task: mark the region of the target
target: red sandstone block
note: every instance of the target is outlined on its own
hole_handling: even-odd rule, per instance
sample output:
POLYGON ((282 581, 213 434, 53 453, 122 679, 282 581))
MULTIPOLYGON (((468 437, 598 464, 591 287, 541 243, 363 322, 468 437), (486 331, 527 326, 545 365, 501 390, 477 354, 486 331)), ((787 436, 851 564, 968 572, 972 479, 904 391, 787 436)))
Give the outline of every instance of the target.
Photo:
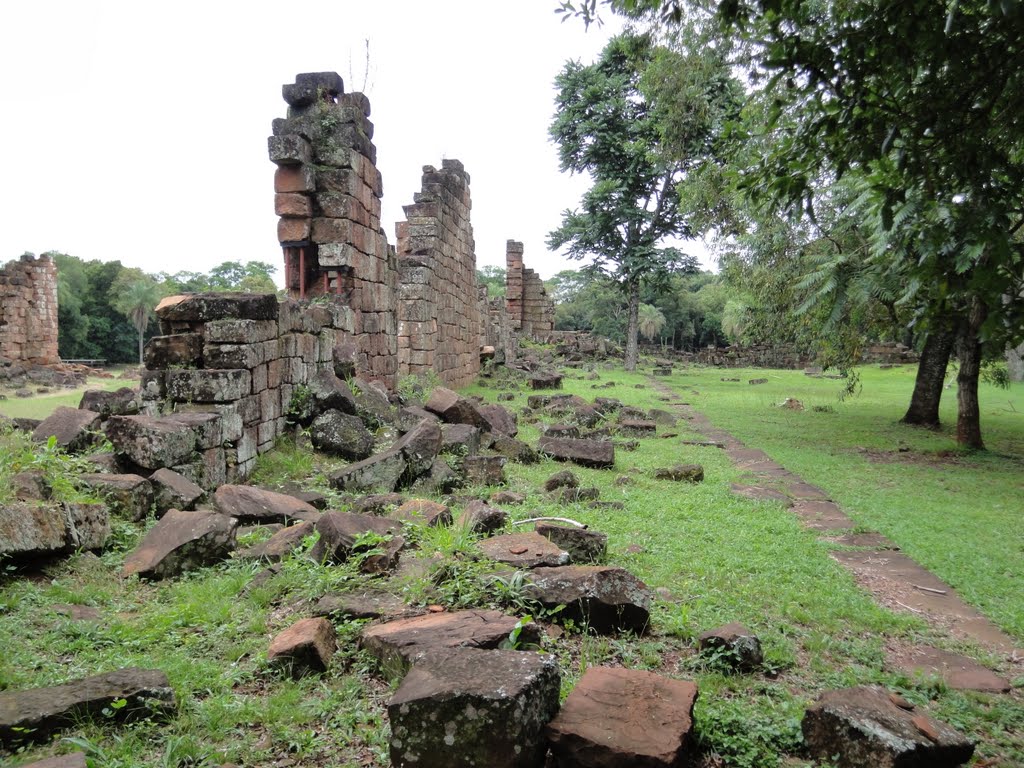
POLYGON ((300 193, 277 193, 275 196, 275 214, 282 217, 294 217, 307 218, 312 216, 312 206, 311 199, 307 195, 300 193))
POLYGON ((312 240, 317 243, 346 243, 351 242, 352 224, 348 219, 328 218, 317 218, 312 220, 312 240))
POLYGON ((278 222, 278 236, 279 242, 299 241, 309 239, 311 228, 311 221, 307 218, 303 219, 297 218, 280 218, 278 222))
POLYGON ((281 193, 312 192, 315 187, 315 177, 312 169, 307 166, 279 166, 275 172, 274 183, 275 192, 281 193))

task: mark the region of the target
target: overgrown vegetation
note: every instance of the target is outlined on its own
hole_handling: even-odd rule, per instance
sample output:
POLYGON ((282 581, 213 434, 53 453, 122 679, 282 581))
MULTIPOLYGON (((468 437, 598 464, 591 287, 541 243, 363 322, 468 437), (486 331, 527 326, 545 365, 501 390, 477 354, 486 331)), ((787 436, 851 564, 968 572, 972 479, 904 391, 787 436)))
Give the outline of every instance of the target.
MULTIPOLYGON (((627 567, 659 592, 650 633, 643 636, 597 637, 578 627, 540 647, 560 658, 564 696, 593 664, 623 665, 699 682, 696 716, 703 766, 801 766, 799 720, 806 704, 823 688, 877 681, 978 738, 981 758, 1015 764, 1024 761, 1024 710, 1017 694, 1002 696, 953 692, 928 679, 909 679, 884 667, 885 645, 922 642, 977 653, 931 628, 916 616, 888 612, 857 587, 849 574, 828 557, 828 548, 778 504, 745 500, 729 492, 740 473, 720 450, 680 443, 691 436, 683 422, 619 454, 615 471, 573 468, 583 485, 599 488, 602 500, 622 502, 623 511, 552 501, 539 490, 545 477, 564 467, 549 460, 507 467, 508 489, 528 496, 526 505, 508 508, 515 519, 544 514, 573 517, 609 534, 609 562, 627 567), (697 633, 728 621, 742 621, 761 637, 767 658, 763 672, 732 675, 694 652, 697 633), (653 479, 654 468, 683 462, 703 463, 706 480, 700 484, 669 484, 653 479)), ((16 761, 84 747, 93 766, 268 764, 285 760, 298 767, 388 765, 385 707, 392 685, 356 647, 361 622, 336 620, 340 652, 325 675, 293 680, 265 663, 269 638, 309 612, 316 598, 371 584, 417 605, 496 606, 522 618, 553 619, 523 598, 521 583, 474 555, 474 537, 458 527, 408 530, 419 549, 403 555, 402 575, 373 579, 358 572, 359 558, 339 566, 320 566, 306 557, 310 541, 274 574, 238 559, 165 583, 118 579, 118 568, 144 531, 121 523, 115 545, 98 558, 86 553, 46 567, 43 579, 8 572, 0 586, 0 689, 45 685, 126 665, 164 668, 176 690, 182 711, 170 724, 145 722, 114 729, 99 720, 70 731, 66 740, 26 749, 16 761), (77 621, 57 612, 63 603, 95 608, 98 621, 77 621)), ((668 383, 717 422, 829 491, 865 527, 878 528, 962 591, 1019 639, 1024 636, 1019 620, 1020 575, 1013 565, 1016 523, 1010 501, 1019 495, 1022 395, 1019 388, 982 390, 994 451, 986 455, 952 453, 950 436, 895 424, 912 375, 908 368, 882 372, 862 369, 863 394, 838 402, 838 382, 775 371, 761 388, 721 381, 721 371, 680 370, 668 383), (785 396, 798 396, 808 407, 800 413, 776 407, 785 396), (986 552, 984 569, 954 555, 972 550, 986 552)), ((261 459, 254 481, 274 488, 293 483, 323 492, 332 461, 286 441, 261 459)), ((591 399, 598 392, 642 409, 667 407, 642 376, 601 369, 599 391, 581 374, 569 374, 565 390, 591 399)), ((521 437, 533 444, 542 424, 520 416, 521 437)), ((512 409, 525 407, 527 394, 506 381, 499 391, 515 393, 512 409)), ((469 391, 492 401, 500 389, 489 381, 469 391)), ((466 496, 487 496, 492 489, 470 488, 466 496)), ((333 508, 347 509, 345 499, 331 495, 333 508)), ((258 530, 245 543, 266 537, 258 530)))

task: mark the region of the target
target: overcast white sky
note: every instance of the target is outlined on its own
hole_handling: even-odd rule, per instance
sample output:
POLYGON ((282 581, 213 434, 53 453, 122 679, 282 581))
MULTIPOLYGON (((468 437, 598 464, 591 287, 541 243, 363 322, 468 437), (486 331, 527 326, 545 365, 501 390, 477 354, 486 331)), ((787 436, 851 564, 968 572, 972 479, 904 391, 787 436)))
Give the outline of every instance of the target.
POLYGON ((566 208, 575 206, 587 181, 559 173, 556 151, 546 135, 554 104, 553 80, 568 58, 591 61, 617 27, 614 20, 601 29, 559 19, 555 0, 492 3, 478 0, 359 0, 264 2, 150 2, 30 0, 0 6, 0 132, 5 150, 0 198, 0 264, 25 252, 57 250, 86 259, 114 260, 152 272, 204 271, 226 260, 280 262, 273 205, 273 166, 267 158, 266 143, 273 118, 286 114, 280 86, 300 72, 337 70, 350 91, 364 89, 371 101, 379 168, 384 178, 383 225, 392 244, 395 224, 419 187, 422 165, 460 159, 470 174, 478 265, 504 266, 504 242, 511 237, 525 242, 525 262, 545 277, 580 264, 548 252, 544 242, 566 208), (363 73, 367 39, 370 59, 369 78, 363 73))

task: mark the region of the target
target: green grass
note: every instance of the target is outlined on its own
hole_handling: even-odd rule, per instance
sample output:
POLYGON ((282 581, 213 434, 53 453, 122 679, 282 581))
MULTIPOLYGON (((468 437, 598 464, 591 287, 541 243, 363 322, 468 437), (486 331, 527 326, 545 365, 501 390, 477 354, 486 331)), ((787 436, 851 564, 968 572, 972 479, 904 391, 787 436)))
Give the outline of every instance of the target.
POLYGON ((17 398, 12 389, 0 389, 0 394, 6 395, 7 400, 0 400, 0 415, 9 418, 24 418, 43 419, 50 415, 57 407, 63 406, 77 408, 85 390, 98 389, 113 391, 124 387, 137 388, 137 382, 118 378, 118 370, 111 370, 115 378, 89 377, 84 386, 71 389, 58 388, 43 394, 36 394, 37 385, 31 385, 26 388, 34 394, 28 398, 17 398))
POLYGON ((859 526, 879 531, 895 541, 907 554, 956 588, 966 599, 1020 641, 1024 641, 1024 530, 1020 517, 1024 495, 1024 385, 1015 384, 1009 391, 982 384, 981 393, 983 431, 989 451, 960 452, 955 445, 956 387, 944 392, 941 415, 944 428, 937 432, 899 424, 912 392, 915 370, 911 365, 883 371, 874 366, 859 369, 863 387, 859 395, 840 401, 837 396, 843 382, 808 377, 797 371, 777 371, 689 369, 669 380, 699 411, 752 447, 761 448, 788 469, 828 491, 859 526), (789 396, 801 400, 806 410, 796 411, 776 407, 789 396), (747 380, 767 376, 769 383, 752 387, 747 380), (813 411, 812 406, 830 406, 834 412, 813 411), (741 378, 739 383, 721 381, 722 375, 741 378))
MULTIPOLYGON (((978 739, 980 756, 1024 765, 1024 711, 1017 693, 1012 697, 950 692, 932 681, 908 679, 885 669, 884 645, 924 641, 948 648, 953 644, 919 619, 881 609, 828 554, 830 550, 779 504, 737 498, 728 489, 742 475, 719 449, 683 445, 679 439, 692 436, 682 421, 629 452, 619 449, 614 470, 573 469, 584 486, 598 487, 603 500, 622 502, 622 510, 552 502, 539 490, 545 478, 566 466, 551 461, 507 466, 508 489, 526 494, 526 504, 508 509, 516 520, 541 514, 572 517, 609 534, 609 563, 626 567, 658 592, 650 633, 643 636, 595 637, 577 627, 542 646, 561 661, 564 696, 590 665, 618 664, 697 681, 700 691, 695 715, 705 768, 724 765, 745 768, 808 765, 800 760, 800 719, 806 705, 824 688, 867 683, 884 683, 978 739), (694 640, 701 631, 729 621, 743 621, 762 638, 767 666, 763 673, 729 676, 695 653, 694 640), (692 462, 704 465, 706 480, 696 485, 654 480, 654 468, 692 462)), ((145 723, 116 728, 102 722, 86 724, 65 734, 74 741, 28 747, 16 763, 85 745, 94 768, 131 766, 270 765, 286 759, 294 766, 386 766, 388 732, 383 708, 394 685, 355 647, 361 622, 337 622, 341 650, 326 675, 294 681, 266 665, 269 638, 306 614, 318 596, 367 584, 356 563, 323 567, 297 554, 258 587, 251 586, 258 567, 234 560, 174 581, 152 584, 118 578, 119 567, 144 531, 119 520, 117 544, 98 559, 85 554, 47 567, 42 579, 12 571, 0 584, 0 689, 44 685, 131 664, 164 668, 176 690, 181 711, 169 724, 145 723), (96 624, 70 621, 53 610, 61 602, 95 606, 103 616, 96 624)), ((863 397, 839 404, 833 396, 838 383, 806 380, 799 374, 769 374, 773 383, 759 388, 718 383, 722 372, 701 370, 670 379, 681 393, 751 445, 770 451, 794 443, 778 460, 837 495, 843 477, 865 494, 893 464, 851 463, 858 453, 841 454, 816 475, 791 463, 789 455, 827 460, 821 447, 805 443, 771 420, 822 419, 820 433, 838 452, 837 423, 858 425, 854 443, 876 451, 892 441, 866 422, 855 411, 869 402, 875 374, 867 374, 863 397), (836 408, 835 414, 779 411, 770 404, 788 395, 836 408), (746 422, 756 433, 740 433, 746 422)), ((420 548, 402 559, 422 562, 424 577, 374 579, 371 583, 416 604, 493 605, 518 615, 545 616, 524 600, 514 580, 494 581, 494 565, 474 559, 472 536, 456 528, 408 531, 420 548)), ((272 487, 292 480, 320 490, 333 462, 286 444, 260 462, 257 480, 272 487)), ((601 369, 599 385, 612 380, 613 388, 596 390, 581 374, 566 379, 566 390, 585 397, 610 396, 642 408, 668 408, 643 376, 601 369)), ((949 437, 913 430, 914 437, 936 450, 948 447, 949 437)), ((520 437, 534 444, 541 424, 522 415, 520 437)), ((494 381, 468 390, 493 402, 499 390, 494 381)), ((968 456, 983 469, 1010 459, 968 456)), ((513 390, 512 409, 522 409, 530 392, 513 390)), ((922 496, 913 481, 901 493, 909 500, 922 496)), ((878 409, 891 408, 895 392, 880 397, 878 409)), ((472 488, 464 495, 485 495, 496 489, 472 488)), ((1020 592, 1004 598, 1009 613, 1020 592)), ((1013 527, 992 539, 1012 539, 1013 527)))

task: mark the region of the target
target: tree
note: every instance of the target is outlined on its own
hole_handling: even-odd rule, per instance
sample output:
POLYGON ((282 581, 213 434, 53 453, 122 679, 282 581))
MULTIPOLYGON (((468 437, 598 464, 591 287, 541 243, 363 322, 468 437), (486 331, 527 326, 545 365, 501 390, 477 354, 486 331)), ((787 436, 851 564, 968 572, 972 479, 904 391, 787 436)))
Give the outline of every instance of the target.
POLYGON ((704 99, 699 108, 691 108, 691 131, 678 130, 668 139, 659 131, 658 108, 650 99, 657 89, 645 86, 644 78, 655 65, 664 68, 667 58, 684 67, 687 61, 653 44, 649 37, 627 34, 610 40, 596 63, 589 65, 569 61, 557 78, 557 112, 549 133, 558 145, 562 171, 590 174, 594 184, 583 196, 580 209, 565 211, 561 227, 550 234, 548 244, 553 249, 567 245, 570 258, 593 260, 586 269, 610 277, 626 297, 626 370, 635 370, 637 362, 641 284, 664 282, 674 269, 694 269, 695 261, 675 248, 663 245, 666 238, 691 234, 679 208, 678 185, 685 180, 687 172, 708 157, 709 136, 718 124, 714 116, 732 97, 727 78, 701 82, 703 87, 688 90, 691 97, 704 99))
POLYGON ((191 271, 180 271, 170 275, 162 274, 157 277, 166 285, 167 294, 217 291, 268 292, 276 292, 277 288, 271 276, 278 268, 265 262, 251 261, 243 263, 236 261, 226 261, 212 268, 208 274, 191 271))
POLYGON ((639 310, 639 316, 638 325, 639 333, 649 340, 653 341, 655 337, 659 334, 666 324, 666 319, 663 313, 656 306, 641 303, 639 310))
POLYGON ((114 297, 113 306, 130 320, 138 333, 138 361, 141 366, 143 362, 144 337, 155 308, 164 294, 159 283, 152 277, 137 269, 124 269, 118 277, 113 286, 114 297))
POLYGON ((490 265, 485 265, 476 270, 477 283, 487 287, 487 295, 489 298, 504 297, 506 292, 506 268, 490 265))

